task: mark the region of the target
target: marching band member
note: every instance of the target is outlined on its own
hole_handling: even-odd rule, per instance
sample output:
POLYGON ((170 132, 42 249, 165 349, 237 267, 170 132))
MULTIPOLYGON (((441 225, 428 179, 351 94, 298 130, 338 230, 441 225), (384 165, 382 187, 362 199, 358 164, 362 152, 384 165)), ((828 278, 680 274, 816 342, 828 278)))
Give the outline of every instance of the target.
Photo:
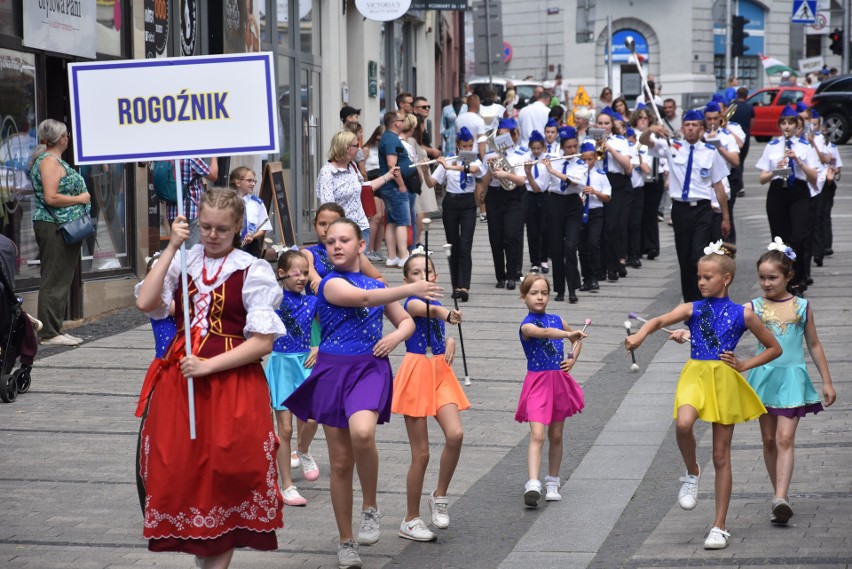
POLYGON ((637 135, 633 127, 627 127, 626 132, 626 137, 629 143, 634 167, 631 177, 632 193, 632 205, 629 209, 628 218, 628 243, 626 264, 634 268, 640 268, 642 264, 640 259, 641 255, 641 239, 646 177, 650 172, 650 160, 647 156, 647 148, 637 143, 637 135))
POLYGON ((669 194, 673 202, 671 214, 675 238, 675 244, 680 270, 682 294, 685 302, 691 302, 702 298, 698 289, 696 276, 698 260, 704 255, 704 247, 710 241, 713 211, 710 203, 714 192, 721 207, 723 217, 721 227, 723 236, 728 236, 730 225, 726 196, 722 180, 730 173, 725 160, 715 147, 699 141, 704 129, 704 118, 699 111, 690 110, 684 113, 682 123, 683 141, 668 141, 669 133, 664 125, 651 125, 639 138, 640 143, 649 147, 648 155, 667 160, 671 158, 671 170, 669 174, 669 194))
POLYGON ((826 168, 826 181, 818 197, 814 232, 812 245, 813 259, 817 266, 823 266, 824 257, 833 255, 832 242, 831 209, 832 209, 837 186, 836 182, 839 178, 842 162, 836 145, 828 140, 818 127, 820 123, 820 118, 816 110, 812 110, 811 115, 816 125, 820 136, 814 139, 820 142, 820 158, 827 157, 826 168))
POLYGON ((604 224, 604 206, 611 198, 611 186, 605 173, 596 168, 597 157, 594 143, 587 141, 580 146, 581 158, 585 171, 585 185, 582 189, 583 199, 583 206, 582 223, 580 235, 579 252, 583 283, 578 290, 594 292, 599 291, 598 277, 601 271, 601 240, 604 224))
POLYGON ((562 142, 559 135, 559 125, 555 119, 552 118, 547 121, 544 131, 545 145, 545 151, 548 156, 552 158, 561 156, 561 148, 562 142))
MULTIPOLYGON (((645 175, 644 192, 644 200, 642 206, 641 237, 640 242, 640 255, 647 254, 648 260, 654 260, 659 254, 660 249, 659 236, 659 222, 657 216, 657 212, 664 189, 663 173, 666 161, 647 155, 647 147, 640 145, 640 149, 645 151, 643 157, 648 166, 648 171, 645 175)), ((637 133, 637 137, 651 125, 656 123, 656 117, 643 105, 639 105, 633 114, 630 121, 631 125, 637 133)))
MULTIPOLYGON (((728 164, 729 171, 740 166, 739 153, 740 147, 735 136, 722 125, 723 116, 722 107, 716 101, 712 101, 706 105, 704 110, 705 128, 704 141, 716 145, 718 151, 728 164)), ((728 198, 728 209, 731 229, 726 242, 735 243, 735 228, 730 199, 732 200, 736 194, 732 192, 728 176, 722 181, 728 198)), ((714 211, 713 230, 710 240, 714 242, 721 239, 721 207, 715 200, 711 200, 711 205, 714 211)))
POLYGON ((525 184, 526 190, 524 197, 524 212, 529 256, 531 266, 530 271, 547 273, 549 269, 548 265, 549 245, 547 222, 547 192, 551 182, 551 177, 546 167, 540 163, 532 164, 528 163, 547 157, 545 137, 537 130, 533 130, 529 139, 529 150, 524 156, 526 180, 525 184))
POLYGON ((606 279, 614 283, 621 277, 626 276, 627 242, 627 222, 632 193, 630 178, 633 167, 628 141, 614 130, 615 120, 622 117, 606 106, 597 117, 596 126, 604 130, 604 139, 600 144, 600 149, 604 153, 598 167, 606 173, 612 188, 612 196, 605 209, 605 237, 606 279))

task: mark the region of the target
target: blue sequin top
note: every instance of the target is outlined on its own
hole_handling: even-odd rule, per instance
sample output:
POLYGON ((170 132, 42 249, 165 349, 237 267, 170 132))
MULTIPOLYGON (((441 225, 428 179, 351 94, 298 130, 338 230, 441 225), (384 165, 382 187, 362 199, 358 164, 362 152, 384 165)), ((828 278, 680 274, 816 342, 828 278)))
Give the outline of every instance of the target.
MULTIPOLYGON (((564 343, 563 339, 534 338, 524 339, 523 333, 519 331, 519 335, 527 360, 527 371, 538 371, 559 370, 563 357, 564 343)), ((521 327, 530 323, 541 328, 548 328, 565 329, 562 320, 557 314, 542 314, 530 312, 522 322, 521 327)))
POLYGON ((155 340, 155 358, 161 358, 164 356, 176 334, 177 330, 173 315, 162 319, 150 319, 153 333, 155 340))
MULTIPOLYGON (((428 322, 427 317, 414 317, 415 329, 414 333, 405 343, 407 352, 417 354, 427 354, 427 344, 426 337, 428 322)), ((436 355, 445 354, 445 322, 432 314, 431 323, 431 354, 436 355)), ((407 309, 409 301, 416 300, 426 301, 420 298, 412 296, 405 300, 404 307, 407 309)), ((433 300, 429 303, 434 306, 441 306, 440 302, 433 300)))
POLYGON ((283 353, 302 353, 310 351, 310 341, 312 321, 316 314, 318 297, 297 293, 284 289, 281 305, 276 311, 287 329, 287 334, 276 339, 273 345, 273 351, 283 353))
MULTIPOLYGON (((325 278, 331 271, 334 271, 334 267, 328 256, 327 248, 322 243, 318 243, 306 249, 312 252, 314 269, 321 278, 325 278)), ((306 294, 314 295, 313 290, 309 287, 305 287, 306 294)))
POLYGON ((359 272, 350 272, 342 273, 333 270, 321 282, 318 291, 317 311, 322 331, 319 352, 337 355, 362 355, 371 354, 373 347, 382 337, 384 307, 342 307, 329 303, 324 297, 324 286, 331 279, 342 278, 355 287, 367 290, 385 288, 384 284, 377 280, 368 277, 359 272))
POLYGON ((723 298, 708 298, 693 303, 692 315, 686 322, 689 327, 691 336, 691 358, 697 360, 718 360, 721 353, 725 351, 733 351, 746 329, 744 318, 744 307, 731 301, 727 296, 723 298))

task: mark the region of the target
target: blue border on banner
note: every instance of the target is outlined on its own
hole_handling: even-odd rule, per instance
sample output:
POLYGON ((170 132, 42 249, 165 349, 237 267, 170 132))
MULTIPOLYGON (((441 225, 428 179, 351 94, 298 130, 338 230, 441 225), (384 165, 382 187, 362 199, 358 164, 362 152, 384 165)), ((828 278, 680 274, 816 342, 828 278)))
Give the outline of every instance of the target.
POLYGON ((275 151, 275 130, 277 126, 274 122, 275 112, 274 108, 275 100, 272 83, 272 72, 268 52, 258 54, 248 54, 236 56, 207 56, 188 58, 167 58, 152 60, 131 60, 120 62, 87 63, 80 67, 75 66, 71 70, 71 79, 74 95, 74 108, 72 112, 73 131, 75 138, 75 163, 144 161, 156 159, 174 159, 204 156, 225 156, 239 153, 244 154, 275 151), (80 124, 79 92, 78 74, 84 71, 107 69, 175 66, 252 61, 253 60, 263 61, 266 74, 267 115, 268 119, 268 144, 259 146, 226 147, 218 148, 200 148, 177 152, 173 151, 127 154, 85 155, 83 135, 80 124))

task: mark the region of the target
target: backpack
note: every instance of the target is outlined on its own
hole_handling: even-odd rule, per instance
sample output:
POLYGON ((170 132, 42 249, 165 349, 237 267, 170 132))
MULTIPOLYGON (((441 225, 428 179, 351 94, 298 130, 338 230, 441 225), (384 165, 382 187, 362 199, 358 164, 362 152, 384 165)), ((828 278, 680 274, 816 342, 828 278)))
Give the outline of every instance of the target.
POLYGON ((174 165, 174 161, 155 161, 152 168, 153 174, 153 183, 154 189, 159 199, 166 202, 173 203, 177 203, 177 194, 174 165))

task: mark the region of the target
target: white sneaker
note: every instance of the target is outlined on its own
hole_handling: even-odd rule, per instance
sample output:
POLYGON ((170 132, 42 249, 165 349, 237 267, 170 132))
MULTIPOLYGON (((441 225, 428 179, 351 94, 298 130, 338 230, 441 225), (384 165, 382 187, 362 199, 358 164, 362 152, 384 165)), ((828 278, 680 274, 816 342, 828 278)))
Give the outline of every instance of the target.
POLYGON ((728 541, 731 534, 726 531, 714 526, 710 531, 704 543, 704 548, 713 550, 724 549, 728 546, 728 541))
POLYGON ((385 262, 385 266, 390 268, 400 266, 399 259, 395 257, 394 258, 388 257, 385 262))
POLYGON ((691 475, 687 474, 679 479, 683 483, 678 494, 678 500, 680 507, 686 510, 690 510, 695 508, 697 504, 698 487, 700 476, 700 471, 698 475, 691 475))
POLYGON ((433 491, 429 499, 429 505, 431 512, 431 519, 433 524, 436 528, 443 529, 448 528, 450 520, 448 514, 448 500, 447 496, 437 497, 433 491))
POLYGON ((306 453, 299 453, 300 460, 304 478, 309 481, 316 481, 320 474, 319 469, 311 454, 308 452, 306 453))
POLYGON ((426 542, 434 541, 437 539, 437 535, 430 530, 428 528, 421 518, 417 517, 407 522, 403 520, 400 526, 399 532, 399 536, 403 538, 415 541, 426 542))
POLYGON ((357 537, 357 542, 361 545, 371 545, 379 542, 380 532, 380 526, 379 519, 382 515, 374 508, 371 507, 361 512, 361 521, 359 531, 357 537))
POLYGON ((408 259, 408 256, 404 257, 406 258, 399 258, 397 261, 397 265, 399 268, 403 268, 408 259))
POLYGON ((524 501, 526 506, 532 508, 538 508, 538 503, 541 497, 541 492, 542 486, 540 480, 530 480, 525 484, 524 501))
POLYGON ((300 459, 297 451, 293 451, 291 454, 290 459, 290 464, 291 468, 299 468, 301 465, 301 461, 300 459))
POLYGON ((545 484, 546 492, 545 501, 561 501, 562 499, 559 490, 561 483, 559 477, 555 477, 547 476, 545 479, 545 484))
POLYGON ((290 506, 304 506, 307 504, 307 500, 303 497, 300 494, 295 486, 292 485, 282 491, 284 504, 290 506))
POLYGON ((43 339, 40 342, 40 344, 45 345, 68 346, 74 346, 78 345, 82 343, 81 339, 72 337, 64 334, 60 334, 51 338, 43 339))
POLYGON ((770 523, 778 525, 785 525, 793 515, 793 511, 788 501, 782 498, 775 497, 772 501, 772 507, 770 517, 770 523))
POLYGON ((357 568, 362 567, 362 561, 359 554, 358 544, 348 539, 347 541, 339 544, 337 553, 338 559, 338 569, 357 568))

